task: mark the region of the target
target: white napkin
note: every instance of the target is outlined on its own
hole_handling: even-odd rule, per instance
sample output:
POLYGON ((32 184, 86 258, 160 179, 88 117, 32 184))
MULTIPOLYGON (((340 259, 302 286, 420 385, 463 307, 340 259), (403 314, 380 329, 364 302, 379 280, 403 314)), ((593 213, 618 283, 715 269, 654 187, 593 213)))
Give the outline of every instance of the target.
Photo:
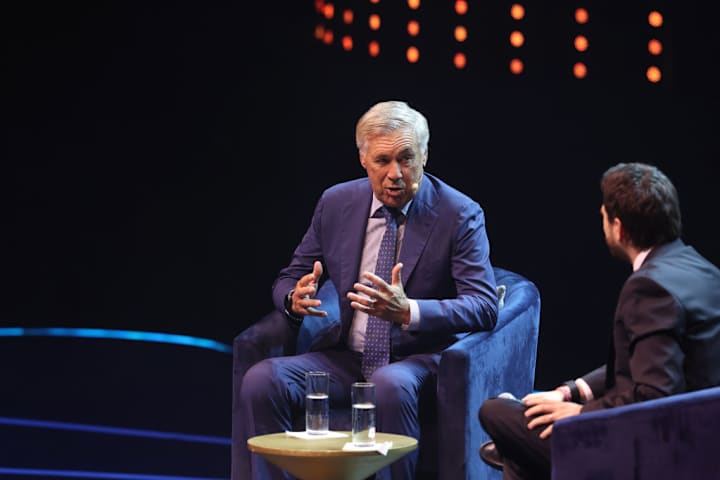
POLYGON ((391 441, 386 442, 377 442, 371 446, 356 446, 351 442, 347 442, 343 447, 343 451, 376 451, 386 457, 389 449, 393 446, 391 441))
POLYGON ((286 435, 307 440, 320 439, 334 438, 347 437, 348 435, 341 432, 337 432, 329 431, 325 434, 310 434, 305 431, 285 431, 286 435))

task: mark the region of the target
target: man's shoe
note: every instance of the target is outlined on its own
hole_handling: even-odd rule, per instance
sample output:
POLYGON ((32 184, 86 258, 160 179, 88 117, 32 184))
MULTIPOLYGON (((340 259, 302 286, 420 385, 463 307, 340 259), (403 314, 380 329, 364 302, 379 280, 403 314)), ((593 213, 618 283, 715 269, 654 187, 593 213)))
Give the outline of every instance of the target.
POLYGON ((503 469, 503 461, 502 457, 499 453, 494 442, 492 441, 487 441, 481 445, 479 450, 479 454, 482 460, 487 464, 495 469, 502 471, 503 469))

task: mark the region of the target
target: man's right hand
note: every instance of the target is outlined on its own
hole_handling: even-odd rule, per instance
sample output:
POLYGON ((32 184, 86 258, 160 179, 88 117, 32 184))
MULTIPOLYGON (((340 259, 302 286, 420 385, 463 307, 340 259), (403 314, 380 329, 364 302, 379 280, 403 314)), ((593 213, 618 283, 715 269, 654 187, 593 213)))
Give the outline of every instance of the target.
POLYGON ((321 300, 314 298, 317 291, 318 282, 323 272, 322 263, 319 261, 314 261, 313 272, 302 277, 297 281, 296 286, 291 295, 291 311, 293 315, 300 316, 310 315, 326 317, 328 312, 316 309, 322 304, 321 300))

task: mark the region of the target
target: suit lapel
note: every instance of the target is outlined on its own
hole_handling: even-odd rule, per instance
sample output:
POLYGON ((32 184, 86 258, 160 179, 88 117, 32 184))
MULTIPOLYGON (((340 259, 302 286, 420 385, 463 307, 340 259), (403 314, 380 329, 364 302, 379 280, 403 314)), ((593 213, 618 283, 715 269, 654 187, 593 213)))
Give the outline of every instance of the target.
POLYGON ((422 253, 426 246, 429 237, 438 219, 438 213, 434 207, 437 203, 437 191, 426 175, 422 185, 409 210, 402 242, 399 261, 403 263, 402 278, 405 287, 411 279, 413 272, 422 253))
POLYGON ((340 222, 343 227, 342 249, 343 257, 341 261, 341 279, 340 292, 345 292, 351 290, 353 285, 358 279, 361 258, 370 207, 372 199, 372 192, 369 181, 361 183, 359 187, 352 192, 349 200, 343 207, 340 222))

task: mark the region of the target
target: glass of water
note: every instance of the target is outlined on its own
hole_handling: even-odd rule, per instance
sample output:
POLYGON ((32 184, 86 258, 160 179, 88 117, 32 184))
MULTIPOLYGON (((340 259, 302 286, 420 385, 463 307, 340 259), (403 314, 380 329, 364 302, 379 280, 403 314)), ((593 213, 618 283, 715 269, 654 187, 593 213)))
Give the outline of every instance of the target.
POLYGON ((351 386, 352 420, 352 443, 356 446, 373 446, 375 443, 375 405, 375 384, 370 382, 355 382, 351 386))
POLYGON ((327 434, 329 431, 329 372, 311 371, 306 373, 306 433, 311 434, 327 434))

